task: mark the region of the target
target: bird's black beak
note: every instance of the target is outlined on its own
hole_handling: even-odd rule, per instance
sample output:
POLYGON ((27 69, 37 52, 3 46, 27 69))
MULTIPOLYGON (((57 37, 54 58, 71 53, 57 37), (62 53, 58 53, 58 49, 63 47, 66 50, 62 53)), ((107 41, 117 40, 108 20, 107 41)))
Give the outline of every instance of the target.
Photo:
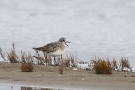
POLYGON ((68 43, 72 43, 68 41, 66 41, 65 44, 69 47, 67 44, 68 43))
POLYGON ((66 43, 70 43, 72 42, 66 41, 66 43))

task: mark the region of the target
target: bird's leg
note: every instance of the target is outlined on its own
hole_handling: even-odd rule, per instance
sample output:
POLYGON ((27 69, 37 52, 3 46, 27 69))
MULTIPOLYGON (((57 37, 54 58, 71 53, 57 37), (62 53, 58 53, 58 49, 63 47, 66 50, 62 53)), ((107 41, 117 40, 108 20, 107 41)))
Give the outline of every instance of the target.
POLYGON ((61 54, 61 59, 63 63, 63 59, 61 54))
POLYGON ((47 60, 48 58, 45 52, 43 52, 45 60, 46 66, 47 64, 47 60))
POLYGON ((49 65, 52 65, 52 60, 50 56, 49 59, 50 57, 49 61, 49 65))
POLYGON ((56 63, 55 57, 54 56, 54 66, 56 63))

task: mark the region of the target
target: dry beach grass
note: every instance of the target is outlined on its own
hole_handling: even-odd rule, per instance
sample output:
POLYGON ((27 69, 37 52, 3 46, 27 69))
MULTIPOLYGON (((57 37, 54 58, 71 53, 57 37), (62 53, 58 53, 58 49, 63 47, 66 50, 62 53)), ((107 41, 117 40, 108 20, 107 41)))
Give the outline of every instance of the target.
MULTIPOLYGON (((90 61, 89 65, 93 68, 89 68, 85 69, 77 68, 77 64, 75 56, 71 55, 66 57, 61 60, 57 58, 57 64, 53 66, 52 59, 50 58, 45 57, 47 56, 42 57, 36 50, 36 56, 32 56, 30 53, 26 54, 26 53, 21 51, 21 53, 20 57, 18 57, 15 51, 15 45, 13 42, 11 52, 6 54, 2 52, 2 50, 0 47, 0 54, 2 58, 6 61, 5 57, 7 57, 9 62, 0 62, 0 83, 20 84, 26 84, 42 86, 49 85, 47 86, 67 87, 82 89, 90 89, 91 87, 96 88, 106 88, 110 90, 116 90, 120 89, 125 90, 134 90, 135 86, 135 73, 131 71, 131 67, 129 62, 127 58, 122 58, 118 63, 114 58, 112 62, 108 57, 107 59, 96 57, 90 61), (127 67, 126 68, 130 69, 130 71, 131 72, 124 71, 123 68, 127 67), (32 63, 36 60, 37 64, 32 63), (115 71, 116 69, 120 70, 122 71, 115 71)), ((78 63, 87 63, 82 61, 78 63)))

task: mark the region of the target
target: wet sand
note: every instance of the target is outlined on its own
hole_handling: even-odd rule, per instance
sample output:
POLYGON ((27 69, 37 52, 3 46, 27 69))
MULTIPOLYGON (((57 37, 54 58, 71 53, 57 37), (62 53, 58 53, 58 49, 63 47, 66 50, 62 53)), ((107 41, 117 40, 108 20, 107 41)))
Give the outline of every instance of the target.
POLYGON ((34 71, 32 72, 21 72, 20 66, 22 65, 18 63, 8 63, 0 62, 0 83, 3 84, 13 84, 17 85, 36 86, 50 87, 67 88, 83 89, 94 90, 106 90, 104 89, 111 90, 134 90, 135 88, 135 73, 131 72, 125 73, 127 72, 120 72, 114 71, 113 74, 109 75, 103 74, 95 74, 95 72, 93 71, 88 71, 80 69, 74 71, 73 68, 64 68, 64 72, 63 74, 59 74, 57 66, 52 66, 38 65, 34 65, 34 71))

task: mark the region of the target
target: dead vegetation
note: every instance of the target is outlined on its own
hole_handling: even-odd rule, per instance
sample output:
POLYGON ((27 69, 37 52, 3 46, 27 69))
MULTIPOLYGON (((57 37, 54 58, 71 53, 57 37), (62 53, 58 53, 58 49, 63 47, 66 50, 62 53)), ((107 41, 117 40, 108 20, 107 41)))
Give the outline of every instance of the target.
MULTIPOLYGON (((53 63, 51 57, 45 56, 46 55, 41 56, 37 50, 36 53, 33 57, 28 51, 28 54, 25 54, 27 53, 21 51, 21 55, 19 57, 16 53, 15 49, 15 45, 16 44, 12 43, 12 47, 10 52, 5 54, 0 47, 0 53, 1 57, 5 60, 3 61, 10 61, 12 63, 19 63, 23 64, 21 66, 21 70, 24 72, 29 72, 33 71, 34 67, 33 68, 33 64, 42 65, 50 65, 57 66, 55 65, 59 66, 59 73, 63 74, 63 68, 66 67, 77 67, 77 59, 74 55, 66 56, 66 58, 61 59, 59 56, 53 63)), ((112 74, 112 70, 119 70, 124 71, 124 68, 126 68, 130 70, 131 71, 132 71, 131 67, 129 63, 128 59, 124 58, 121 58, 120 62, 116 61, 114 57, 112 61, 110 60, 108 59, 110 58, 104 59, 105 58, 94 57, 96 58, 92 59, 89 65, 89 68, 90 66, 92 70, 93 70, 98 74, 112 74)), ((83 61, 79 62, 79 64, 88 64, 88 62, 84 62, 83 61)))
POLYGON ((32 72, 34 68, 33 65, 34 60, 30 53, 28 53, 28 55, 24 52, 21 51, 21 63, 22 61, 21 67, 21 71, 24 72, 32 72))
POLYGON ((21 71, 24 72, 32 72, 34 68, 32 62, 28 62, 26 63, 22 63, 21 66, 21 71))
POLYGON ((59 68, 59 74, 63 74, 63 66, 61 65, 60 64, 58 70, 59 68))
POLYGON ((8 53, 7 51, 7 56, 8 60, 12 63, 17 63, 18 61, 18 57, 15 51, 15 44, 13 42, 12 45, 11 52, 8 53))
POLYGON ((15 50, 15 45, 16 44, 12 43, 12 47, 10 52, 7 52, 7 56, 4 52, 3 54, 1 47, 0 49, 0 53, 1 57, 5 60, 3 61, 7 61, 7 60, 11 62, 12 63, 18 63, 18 57, 15 50), (7 59, 6 60, 6 58, 7 58, 7 59))
MULTIPOLYGON (((110 61, 108 57, 106 60, 103 58, 96 57, 92 59, 89 65, 90 68, 91 66, 91 70, 92 69, 98 74, 112 74, 113 69, 115 72, 116 70, 119 71, 125 71, 124 68, 129 69, 131 71, 132 71, 131 67, 128 60, 129 59, 123 58, 122 57, 119 64, 118 61, 114 60, 116 59, 114 57, 112 61, 111 60, 110 61)), ((128 71, 127 69, 126 71, 128 71)))
POLYGON ((3 53, 1 47, 0 49, 0 54, 4 61, 6 61, 5 57, 5 53, 3 53))
POLYGON ((129 59, 123 58, 121 58, 120 63, 120 68, 123 72, 125 67, 126 68, 130 70, 131 72, 132 70, 130 64, 128 60, 129 59))
POLYGON ((113 70, 117 70, 118 68, 118 64, 116 60, 114 59, 116 58, 113 58, 112 65, 113 70))
POLYGON ((36 53, 36 56, 32 56, 36 59, 38 65, 44 65, 45 61, 47 63, 44 57, 40 56, 39 52, 36 50, 35 49, 36 53))
POLYGON ((76 60, 75 56, 71 55, 69 56, 67 56, 61 63, 63 66, 68 67, 77 67, 76 61, 74 60, 76 60))
POLYGON ((28 55, 24 52, 21 51, 21 55, 22 56, 18 57, 15 50, 15 45, 16 44, 12 43, 12 47, 10 52, 7 52, 7 56, 4 52, 4 55, 1 48, 0 49, 0 53, 1 57, 5 60, 4 61, 10 61, 10 63, 22 63, 21 68, 22 71, 25 72, 29 72, 33 71, 34 68, 33 65, 34 60, 31 54, 29 52, 28 55), (7 57, 7 60, 6 59, 7 57))
POLYGON ((101 58, 97 58, 99 59, 92 60, 93 65, 94 63, 93 70, 98 74, 112 74, 112 68, 111 63, 109 59, 105 60, 101 58))

